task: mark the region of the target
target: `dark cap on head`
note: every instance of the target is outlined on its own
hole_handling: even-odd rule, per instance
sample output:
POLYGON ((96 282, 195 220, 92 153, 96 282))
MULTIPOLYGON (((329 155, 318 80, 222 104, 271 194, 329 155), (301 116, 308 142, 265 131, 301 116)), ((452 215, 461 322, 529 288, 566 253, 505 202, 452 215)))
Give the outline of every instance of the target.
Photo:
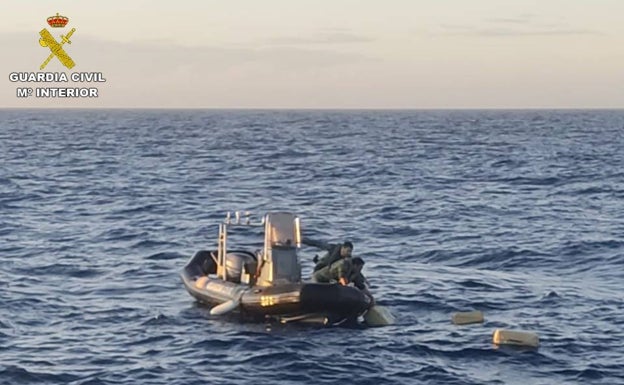
POLYGON ((352 263, 355 265, 363 266, 365 263, 363 259, 359 257, 356 257, 352 258, 352 263))
POLYGON ((344 242, 342 246, 344 247, 348 247, 348 248, 352 249, 354 248, 352 243, 348 240, 344 242))

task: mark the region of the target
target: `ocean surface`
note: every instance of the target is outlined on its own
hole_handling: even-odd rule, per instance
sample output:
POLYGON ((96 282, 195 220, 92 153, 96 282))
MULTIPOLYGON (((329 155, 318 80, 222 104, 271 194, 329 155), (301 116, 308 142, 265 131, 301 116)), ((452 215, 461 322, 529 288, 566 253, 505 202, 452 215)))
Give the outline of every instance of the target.
MULTIPOLYGON (((461 111, 75 110, 0 110, 0 384, 359 384, 624 384, 624 111, 595 110, 461 111), (235 317, 213 317, 185 291, 178 273, 195 250, 215 247, 218 225, 228 210, 251 210, 258 218, 269 210, 289 210, 299 214, 305 235, 328 241, 352 240, 378 302, 388 307, 397 319, 396 325, 379 328, 335 328, 243 322, 235 317), (538 350, 494 346, 491 334, 497 328, 537 332, 542 343, 538 350), (483 310, 484 324, 457 326, 450 322, 454 311, 483 310)), ((316 249, 305 247, 301 251, 305 275, 309 274, 316 249)), ((262 242, 244 237, 240 243, 262 242)))

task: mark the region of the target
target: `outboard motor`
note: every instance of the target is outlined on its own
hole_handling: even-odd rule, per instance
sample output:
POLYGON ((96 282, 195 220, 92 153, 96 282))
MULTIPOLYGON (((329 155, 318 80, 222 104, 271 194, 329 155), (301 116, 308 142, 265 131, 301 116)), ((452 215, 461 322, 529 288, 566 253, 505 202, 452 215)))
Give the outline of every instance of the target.
MULTIPOLYGON (((241 283, 241 279, 244 274, 244 268, 246 264, 254 263, 255 259, 249 253, 243 252, 228 252, 225 259, 227 280, 231 282, 237 283, 241 283)), ((244 283, 250 283, 248 281, 244 283)))

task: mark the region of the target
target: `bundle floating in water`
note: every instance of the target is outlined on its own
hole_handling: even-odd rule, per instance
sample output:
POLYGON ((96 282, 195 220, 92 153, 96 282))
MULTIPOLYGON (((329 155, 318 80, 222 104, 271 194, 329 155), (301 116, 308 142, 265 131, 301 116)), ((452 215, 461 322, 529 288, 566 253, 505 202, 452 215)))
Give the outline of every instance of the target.
POLYGON ((484 322, 484 316, 483 312, 479 311, 470 311, 468 312, 460 312, 453 314, 452 318, 452 322, 457 325, 460 325, 476 323, 480 323, 484 322))
POLYGON ((524 346, 536 348, 539 346, 539 338, 537 334, 531 332, 519 331, 496 329, 493 334, 493 343, 499 345, 509 345, 524 346))
POLYGON ((371 326, 382 326, 391 325, 395 323, 395 319, 388 309, 382 306, 376 305, 371 308, 364 316, 365 323, 371 326))

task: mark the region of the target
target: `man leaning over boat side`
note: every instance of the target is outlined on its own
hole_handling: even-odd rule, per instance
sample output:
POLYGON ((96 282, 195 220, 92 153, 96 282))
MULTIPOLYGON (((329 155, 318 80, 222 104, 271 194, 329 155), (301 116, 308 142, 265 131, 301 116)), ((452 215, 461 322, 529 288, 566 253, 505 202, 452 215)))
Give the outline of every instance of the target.
POLYGON ((363 259, 359 257, 353 258, 343 258, 336 261, 329 265, 324 267, 313 273, 312 278, 312 282, 329 283, 333 281, 337 282, 345 286, 352 282, 355 287, 361 290, 370 300, 370 305, 371 307, 375 305, 375 300, 368 288, 367 281, 362 273, 362 269, 364 265, 363 259))
POLYGON ((316 256, 314 260, 316 264, 313 271, 315 272, 327 266, 330 266, 334 262, 339 260, 342 258, 351 258, 353 248, 353 244, 348 240, 341 244, 333 244, 321 241, 313 240, 309 238, 303 238, 301 243, 328 251, 323 257, 317 260, 316 256))

